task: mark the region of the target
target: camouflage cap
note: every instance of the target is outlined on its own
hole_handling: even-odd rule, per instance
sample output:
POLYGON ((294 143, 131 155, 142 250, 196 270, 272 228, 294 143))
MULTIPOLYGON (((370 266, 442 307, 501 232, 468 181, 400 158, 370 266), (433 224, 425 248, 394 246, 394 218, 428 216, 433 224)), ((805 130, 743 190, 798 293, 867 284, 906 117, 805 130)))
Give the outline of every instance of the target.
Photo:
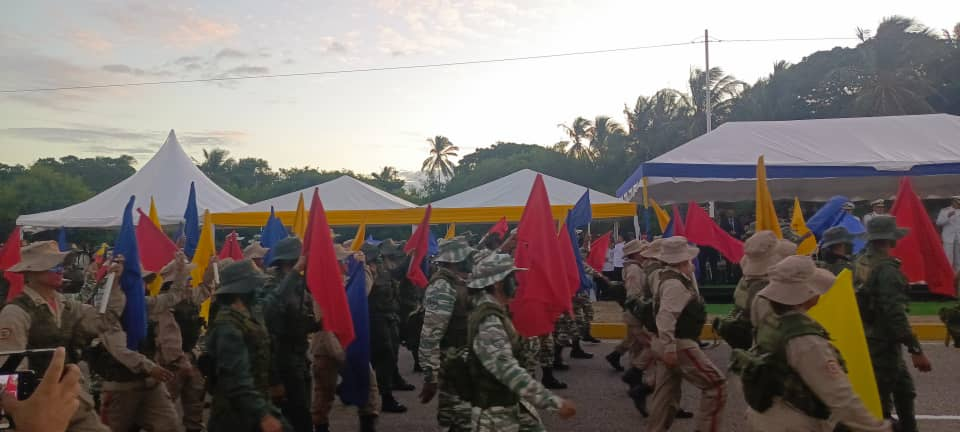
POLYGON ((515 263, 511 255, 495 253, 485 258, 476 264, 470 277, 467 287, 474 289, 482 289, 491 286, 507 277, 515 271, 521 271, 526 269, 515 267, 515 263))
POLYGON ((257 269, 250 258, 234 262, 225 265, 220 271, 220 285, 215 294, 250 294, 263 285, 265 278, 263 273, 257 269))
POLYGON ((881 215, 872 218, 867 222, 865 239, 868 241, 879 240, 900 240, 908 233, 908 229, 897 227, 895 216, 881 215))
POLYGON ((835 226, 825 231, 823 235, 820 247, 823 248, 828 248, 837 244, 853 244, 858 236, 850 233, 844 226, 835 226))
POLYGON ((267 266, 271 266, 275 262, 279 260, 296 261, 302 255, 302 243, 300 239, 291 236, 281 240, 272 248, 272 254, 270 262, 266 263, 267 266))
POLYGON ((451 239, 439 241, 438 246, 439 252, 433 261, 444 263, 457 263, 466 260, 474 250, 469 244, 466 237, 458 236, 451 239))

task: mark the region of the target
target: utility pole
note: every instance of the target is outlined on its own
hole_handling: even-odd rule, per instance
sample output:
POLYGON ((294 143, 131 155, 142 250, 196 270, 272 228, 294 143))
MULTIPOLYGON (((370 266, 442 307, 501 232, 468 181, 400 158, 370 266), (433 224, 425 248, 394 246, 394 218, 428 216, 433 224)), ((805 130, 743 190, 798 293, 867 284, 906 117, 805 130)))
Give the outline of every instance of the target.
POLYGON ((705 96, 706 132, 708 133, 712 130, 711 95, 711 91, 709 77, 710 73, 709 44, 709 36, 708 29, 704 29, 704 36, 705 58, 705 71, 704 76, 705 96))

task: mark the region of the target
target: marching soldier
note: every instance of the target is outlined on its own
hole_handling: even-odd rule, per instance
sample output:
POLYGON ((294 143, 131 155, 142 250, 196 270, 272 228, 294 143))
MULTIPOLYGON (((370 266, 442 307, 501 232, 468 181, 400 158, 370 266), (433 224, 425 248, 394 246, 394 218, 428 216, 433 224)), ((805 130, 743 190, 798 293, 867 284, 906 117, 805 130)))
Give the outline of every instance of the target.
MULTIPOLYGON (((646 277, 643 267, 646 259, 639 254, 644 250, 649 247, 648 243, 636 239, 627 242, 623 249, 624 258, 623 277, 627 300, 643 297, 646 277)), ((635 317, 626 309, 622 315, 627 328, 627 335, 615 349, 609 354, 605 358, 612 368, 621 372, 625 369, 621 364, 621 359, 624 353, 638 353, 643 351, 644 343, 643 335, 641 335, 642 325, 637 317, 635 317)), ((649 346, 649 337, 647 337, 645 345, 649 346)))
POLYGON ((310 411, 310 367, 307 359, 308 341, 311 335, 320 329, 314 314, 314 301, 306 286, 305 278, 300 274, 303 266, 301 255, 303 245, 297 237, 288 237, 278 242, 273 248, 272 261, 266 264, 275 270, 272 283, 276 284, 276 289, 269 289, 264 307, 264 318, 271 337, 271 394, 286 418, 297 432, 309 432, 313 423, 310 411))
POLYGON ((386 240, 377 248, 373 248, 369 253, 364 249, 368 266, 371 270, 373 283, 368 299, 371 345, 371 362, 376 374, 381 400, 382 411, 390 413, 403 413, 407 411, 407 407, 399 403, 392 394, 395 389, 395 377, 399 375, 397 360, 399 340, 398 294, 394 280, 395 272, 401 278, 405 271, 400 262, 404 256, 401 249, 390 240, 386 240))
POLYGON ((278 432, 292 430, 283 422, 279 409, 272 405, 269 393, 270 381, 270 337, 266 329, 252 312, 251 307, 255 299, 255 293, 264 283, 263 273, 257 269, 251 260, 243 260, 225 266, 220 273, 221 284, 215 295, 215 317, 206 336, 207 355, 200 361, 212 399, 208 428, 210 432, 222 432, 261 430, 265 432, 278 432))
POLYGON ((474 309, 469 316, 467 346, 471 354, 467 361, 469 365, 461 374, 468 372, 473 391, 470 401, 473 406, 471 423, 475 432, 499 431, 544 430, 535 409, 555 410, 563 420, 572 417, 576 412, 574 405, 547 390, 519 364, 521 343, 505 308, 514 295, 517 286, 512 274, 517 270, 511 257, 505 254, 494 254, 479 262, 472 272, 468 287, 472 290, 474 309))
POLYGON ((836 276, 845 269, 853 270, 853 264, 851 259, 851 255, 853 250, 853 243, 856 237, 848 231, 845 227, 837 226, 829 229, 824 232, 820 247, 820 260, 818 264, 820 267, 828 270, 836 276))
POLYGON ((900 261, 890 256, 890 250, 895 246, 897 241, 906 235, 907 230, 897 227, 895 216, 877 216, 870 220, 866 231, 867 248, 854 262, 854 282, 876 378, 884 416, 890 418, 892 411, 896 409, 900 431, 913 432, 917 430, 914 401, 916 393, 912 378, 903 360, 901 346, 905 346, 911 355, 914 367, 923 372, 930 372, 931 366, 910 326, 907 314, 909 284, 900 269, 900 261))
POLYGON ((699 253, 699 248, 688 245, 687 239, 680 235, 663 240, 659 259, 667 265, 659 274, 659 283, 653 290, 657 331, 657 337, 653 342, 653 348, 659 359, 657 366, 656 385, 653 396, 653 407, 648 425, 651 431, 661 432, 669 430, 676 415, 682 381, 686 380, 702 391, 697 428, 700 432, 719 432, 721 413, 725 404, 725 375, 715 367, 700 347, 698 340, 706 319, 706 308, 693 276, 694 268, 692 261, 699 253))
POLYGON ((466 282, 472 262, 471 257, 474 251, 463 237, 456 237, 449 240, 440 240, 439 245, 439 252, 435 259, 438 267, 424 293, 425 303, 425 313, 419 354, 424 376, 424 384, 420 397, 421 403, 429 403, 438 392, 438 423, 442 429, 453 431, 470 431, 470 404, 459 399, 455 391, 444 377, 453 372, 443 368, 444 353, 449 350, 456 350, 465 347, 467 342, 467 322, 469 317, 470 303, 466 282))
MULTIPOLYGON (((66 299, 58 290, 62 284, 61 266, 66 254, 60 252, 56 241, 42 241, 21 248, 21 261, 5 271, 24 274, 25 283, 24 291, 0 310, 0 351, 21 351, 27 349, 66 347, 67 363, 75 363, 79 360, 76 353, 100 333, 109 329, 113 324, 100 315, 93 306, 66 299)), ((95 411, 92 397, 83 389, 79 393, 80 404, 70 421, 68 431, 90 432, 109 432, 109 428, 102 424, 95 411)), ((51 359, 40 357, 31 357, 27 359, 29 368, 39 375, 43 375, 51 359)), ((123 270, 122 262, 119 258, 110 270, 119 276, 123 270)), ((119 313, 116 300, 108 303, 108 311, 119 313)), ((110 293, 121 291, 118 276, 110 293)))
POLYGON ((781 384, 774 390, 767 381, 744 378, 745 392, 749 394, 764 394, 764 405, 771 405, 762 411, 748 409, 748 420, 753 431, 760 432, 772 431, 799 432, 815 431, 832 432, 837 422, 857 432, 881 432, 892 431, 891 423, 876 419, 866 408, 854 391, 846 374, 843 360, 837 349, 830 343, 830 337, 822 326, 805 313, 832 287, 835 277, 825 269, 817 269, 810 256, 790 256, 769 269, 770 282, 758 295, 771 303, 773 311, 758 325, 756 353, 775 362, 772 379, 781 384))

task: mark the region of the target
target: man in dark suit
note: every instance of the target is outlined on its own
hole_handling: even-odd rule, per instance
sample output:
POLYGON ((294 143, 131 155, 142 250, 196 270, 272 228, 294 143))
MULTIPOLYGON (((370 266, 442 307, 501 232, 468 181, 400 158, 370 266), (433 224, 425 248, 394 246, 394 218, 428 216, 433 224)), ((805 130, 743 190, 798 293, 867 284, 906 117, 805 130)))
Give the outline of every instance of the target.
POLYGON ((733 209, 727 209, 720 218, 719 225, 722 229, 733 237, 739 240, 743 239, 745 233, 744 226, 736 216, 733 209))

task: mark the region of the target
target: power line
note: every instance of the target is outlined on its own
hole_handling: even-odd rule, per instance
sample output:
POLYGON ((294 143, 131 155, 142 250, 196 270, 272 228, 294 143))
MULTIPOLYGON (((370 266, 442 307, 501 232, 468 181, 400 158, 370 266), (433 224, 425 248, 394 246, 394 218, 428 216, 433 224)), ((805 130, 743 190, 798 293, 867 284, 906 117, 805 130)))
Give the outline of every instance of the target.
MULTIPOLYGON (((89 84, 70 86, 15 89, 0 89, 0 94, 5 94, 112 88, 123 87, 136 87, 213 82, 218 82, 297 77, 335 75, 372 72, 426 69, 484 64, 526 61, 578 56, 616 53, 640 50, 675 47, 704 43, 702 39, 689 41, 585 51, 557 53, 516 57, 470 60, 453 62, 377 67, 291 73, 251 75, 189 79, 97 84, 89 84)), ((848 40, 857 38, 825 37, 827 38, 781 38, 759 39, 710 39, 715 42, 736 43, 848 40)))

